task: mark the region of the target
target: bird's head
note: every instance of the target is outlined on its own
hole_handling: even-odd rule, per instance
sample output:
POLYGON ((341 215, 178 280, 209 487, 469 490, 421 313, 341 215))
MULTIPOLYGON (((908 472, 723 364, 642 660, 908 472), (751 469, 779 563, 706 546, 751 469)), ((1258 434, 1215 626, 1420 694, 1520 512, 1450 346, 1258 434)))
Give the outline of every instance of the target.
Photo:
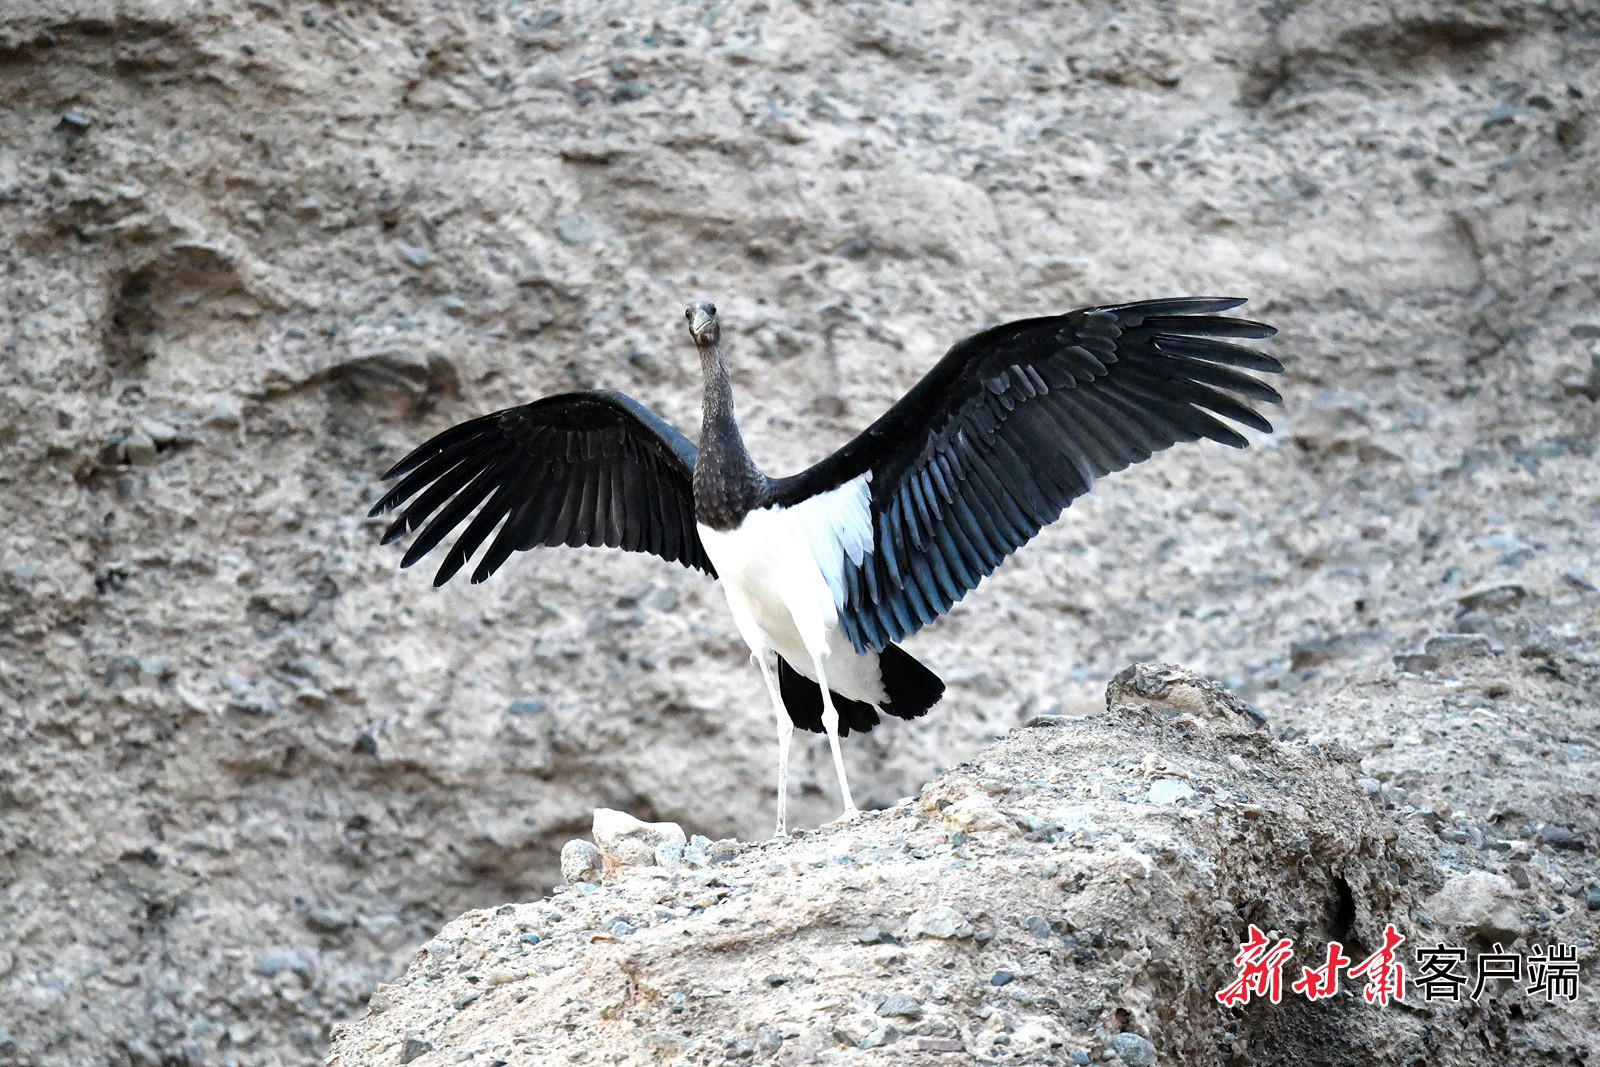
POLYGON ((704 348, 717 344, 720 334, 717 311, 714 305, 708 301, 700 300, 690 305, 685 312, 691 334, 697 346, 704 348))

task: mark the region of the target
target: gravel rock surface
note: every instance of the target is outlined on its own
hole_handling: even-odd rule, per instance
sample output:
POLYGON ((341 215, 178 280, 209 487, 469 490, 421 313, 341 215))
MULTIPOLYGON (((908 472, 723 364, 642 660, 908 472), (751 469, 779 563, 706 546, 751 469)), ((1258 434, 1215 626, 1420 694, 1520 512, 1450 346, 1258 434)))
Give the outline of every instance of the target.
MULTIPOLYGON (((764 695, 714 585, 659 561, 584 551, 519 557, 489 584, 432 590, 364 520, 377 473, 423 437, 467 416, 581 385, 622 388, 692 430, 699 388, 680 313, 691 298, 718 302, 747 441, 774 474, 799 469, 860 429, 958 338, 989 323, 1097 302, 1182 293, 1237 293, 1282 330, 1281 431, 1243 453, 1190 446, 1108 480, 913 645, 951 686, 938 713, 847 746, 858 801, 886 808, 1024 722, 1097 712, 1104 681, 1131 661, 1172 660, 1222 680, 1288 731, 1361 750, 1371 801, 1427 831, 1436 862, 1489 872, 1535 900, 1531 936, 1580 935, 1600 894, 1595 759, 1600 482, 1593 478, 1600 376, 1600 30, 1592 4, 1422 0, 1369 4, 761 4, 265 0, 13 0, 0 6, 0 944, 0 1062, 305 1063, 456 914, 538 896, 561 880, 558 852, 604 806, 683 826, 691 871, 771 826, 771 728, 764 695)), ((813 826, 837 813, 826 748, 797 746, 791 820, 813 826)), ((1145 797, 1176 813, 1195 799, 1156 781, 1145 797)))
POLYGON ((1544 1063, 1574 1054, 1594 1021, 1592 1007, 1508 996, 1493 1004, 1382 1010, 1364 1001, 1358 979, 1332 1000, 1224 1011, 1212 997, 1236 976, 1228 962, 1251 924, 1296 941, 1297 960, 1318 960, 1330 938, 1359 960, 1382 942, 1384 925, 1513 942, 1538 898, 1485 871, 1453 872, 1430 859, 1432 832, 1402 818, 1361 786, 1359 756, 1338 742, 1276 741, 1232 694, 1179 668, 1137 664, 1112 680, 1103 712, 1026 726, 894 807, 789 840, 737 846, 708 871, 619 868, 603 887, 581 885, 544 900, 466 913, 439 935, 453 950, 421 952, 400 982, 378 988, 367 1018, 337 1032, 330 1066, 386 1065, 425 1038, 435 1063, 680 1062, 874 1063, 886 1052, 909 1062, 1160 1063, 1475 1063, 1484 1041, 1505 1040, 1544 1063), (965 805, 1002 816, 970 830, 949 830, 948 814, 965 805), (1151 782, 1186 781, 1194 793, 1179 803, 1152 800, 1151 782))
MULTIPOLYGON (((879 1048, 927 1058, 959 1051, 978 1058, 1105 1056, 1136 1062, 1155 1045, 1174 1062, 1197 1062, 1248 1036, 1224 1035, 1210 992, 1224 984, 1227 960, 1203 947, 1240 941, 1246 922, 1370 943, 1431 873, 1419 850, 1357 784, 1352 752, 1272 740, 1239 706, 1179 671, 1141 665, 1113 683, 1106 711, 1022 729, 894 807, 787 841, 745 846, 705 872, 624 868, 603 888, 583 886, 544 901, 468 913, 440 933, 455 951, 422 951, 400 983, 379 988, 369 1017, 338 1035, 330 1064, 389 1064, 409 1034, 427 1039, 436 1062, 552 1063, 589 1054, 601 1062, 653 1062, 664 1054, 702 1063, 776 1054, 782 1062, 870 1062, 879 1048), (1199 790, 1191 804, 1154 804, 1146 796, 1151 782, 1181 777, 1199 790), (992 811, 997 817, 949 830, 956 809, 992 811)), ((1372 1014, 1357 1000, 1345 1005, 1352 1026, 1372 1014)))

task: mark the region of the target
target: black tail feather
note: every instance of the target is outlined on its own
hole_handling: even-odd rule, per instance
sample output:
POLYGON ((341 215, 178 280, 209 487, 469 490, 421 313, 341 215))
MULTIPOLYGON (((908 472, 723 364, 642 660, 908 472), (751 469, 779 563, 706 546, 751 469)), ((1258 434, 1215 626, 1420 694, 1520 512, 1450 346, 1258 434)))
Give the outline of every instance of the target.
MULTIPOLYGON (((823 734, 822 712, 823 708, 821 689, 817 682, 802 675, 779 655, 778 660, 778 675, 780 694, 795 728, 823 734)), ((846 737, 853 730, 864 733, 869 731, 881 721, 876 709, 870 704, 845 698, 836 692, 832 694, 834 705, 840 716, 839 734, 846 737)))
MULTIPOLYGON (((944 684, 933 672, 897 646, 890 644, 879 653, 880 672, 889 698, 882 710, 905 720, 923 716, 943 696, 944 684)), ((818 683, 804 676, 779 655, 778 676, 780 696, 796 728, 823 734, 821 689, 818 683)), ((870 732, 881 720, 877 710, 872 704, 847 698, 832 692, 833 703, 840 716, 839 736, 848 736, 852 730, 861 733, 870 732)))
POLYGON ((924 716, 942 697, 945 687, 941 679, 932 671, 898 646, 890 643, 879 654, 880 671, 889 700, 884 710, 897 717, 908 720, 924 716))

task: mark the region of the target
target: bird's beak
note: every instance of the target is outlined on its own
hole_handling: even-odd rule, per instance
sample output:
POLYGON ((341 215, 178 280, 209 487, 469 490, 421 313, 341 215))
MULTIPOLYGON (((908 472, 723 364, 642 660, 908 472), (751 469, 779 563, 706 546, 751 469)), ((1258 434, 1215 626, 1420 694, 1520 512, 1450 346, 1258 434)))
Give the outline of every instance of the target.
POLYGON ((709 328, 716 319, 703 308, 696 305, 691 311, 689 326, 691 333, 698 342, 707 334, 709 328))
POLYGON ((714 345, 719 339, 719 328, 715 308, 704 301, 693 305, 688 310, 688 322, 692 337, 698 346, 714 345))

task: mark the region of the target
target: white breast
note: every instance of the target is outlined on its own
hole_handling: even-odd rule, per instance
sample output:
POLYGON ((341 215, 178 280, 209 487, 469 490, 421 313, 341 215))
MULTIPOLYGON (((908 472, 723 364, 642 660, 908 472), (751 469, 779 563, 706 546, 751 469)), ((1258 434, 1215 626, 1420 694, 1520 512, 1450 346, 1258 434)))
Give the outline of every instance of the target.
POLYGON ((737 529, 723 532, 699 525, 700 538, 719 575, 740 632, 753 651, 774 650, 805 676, 816 680, 813 656, 822 655, 830 689, 852 698, 881 704, 886 699, 874 654, 859 656, 840 627, 837 614, 845 599, 845 566, 858 563, 872 550, 869 474, 864 474, 838 487, 788 508, 772 507, 751 512, 737 529))

